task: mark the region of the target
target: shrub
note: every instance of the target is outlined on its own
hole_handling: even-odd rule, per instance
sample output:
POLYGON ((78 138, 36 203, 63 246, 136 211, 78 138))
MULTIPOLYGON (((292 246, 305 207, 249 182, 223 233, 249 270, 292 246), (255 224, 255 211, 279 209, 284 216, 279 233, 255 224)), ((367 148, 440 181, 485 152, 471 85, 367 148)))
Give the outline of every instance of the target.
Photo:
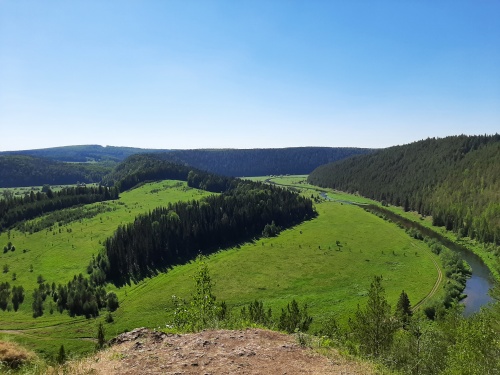
POLYGON ((7 367, 15 369, 27 362, 34 359, 35 355, 31 352, 22 347, 15 343, 9 342, 0 341, 0 371, 2 368, 2 364, 7 367))
POLYGON ((279 320, 278 327, 281 330, 291 333, 298 331, 303 332, 307 331, 312 321, 312 317, 309 316, 307 312, 307 305, 304 305, 301 310, 299 306, 295 299, 289 304, 288 304, 286 309, 282 309, 282 312, 279 320))

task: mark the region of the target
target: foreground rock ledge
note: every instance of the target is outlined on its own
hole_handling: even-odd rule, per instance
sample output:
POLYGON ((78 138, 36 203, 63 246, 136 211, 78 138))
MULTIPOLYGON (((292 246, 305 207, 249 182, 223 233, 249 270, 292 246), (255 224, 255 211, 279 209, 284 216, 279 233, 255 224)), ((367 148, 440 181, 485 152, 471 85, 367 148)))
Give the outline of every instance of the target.
POLYGON ((372 373, 369 365, 349 361, 334 353, 327 357, 321 355, 310 349, 302 348, 297 344, 293 336, 287 335, 272 331, 259 329, 250 329, 234 331, 224 330, 205 331, 193 334, 174 335, 151 331, 144 328, 139 328, 121 335, 111 341, 111 347, 86 360, 73 365, 73 373, 112 374, 256 374, 368 374, 372 373))

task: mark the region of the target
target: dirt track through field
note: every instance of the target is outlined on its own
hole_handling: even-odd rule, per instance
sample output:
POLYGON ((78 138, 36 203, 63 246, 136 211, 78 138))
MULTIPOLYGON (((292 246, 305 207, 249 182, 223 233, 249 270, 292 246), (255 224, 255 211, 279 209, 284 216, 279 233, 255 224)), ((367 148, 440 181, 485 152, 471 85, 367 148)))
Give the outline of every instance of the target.
MULTIPOLYGON (((441 269, 435 259, 429 254, 428 254, 435 266, 438 273, 438 276, 436 281, 432 289, 427 296, 426 296, 420 301, 412 307, 412 311, 416 311, 420 306, 433 296, 437 291, 442 281, 443 277, 441 269)), ((411 246, 417 247, 413 242, 411 246)))

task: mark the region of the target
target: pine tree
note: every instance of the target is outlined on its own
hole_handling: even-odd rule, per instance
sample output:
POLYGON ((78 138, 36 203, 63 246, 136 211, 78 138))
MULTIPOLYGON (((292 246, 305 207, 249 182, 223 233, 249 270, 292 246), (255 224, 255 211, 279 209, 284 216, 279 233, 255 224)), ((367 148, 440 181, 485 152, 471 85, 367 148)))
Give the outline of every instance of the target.
POLYGON ((65 350, 63 345, 62 344, 59 350, 58 354, 56 358, 57 363, 62 364, 66 361, 66 355, 65 350))
POLYGON ((96 347, 97 349, 101 349, 104 347, 105 343, 105 331, 104 326, 102 322, 99 322, 97 329, 97 342, 96 347))
POLYGON ((362 310, 359 306, 354 318, 348 320, 354 337, 358 342, 363 353, 371 356, 378 357, 390 347, 396 329, 396 325, 391 315, 391 308, 385 297, 385 291, 381 284, 382 280, 382 276, 375 276, 370 288, 366 307, 362 310))
POLYGON ((405 329, 407 328, 411 317, 413 313, 411 309, 411 304, 408 296, 403 289, 400 295, 396 307, 395 316, 405 329))

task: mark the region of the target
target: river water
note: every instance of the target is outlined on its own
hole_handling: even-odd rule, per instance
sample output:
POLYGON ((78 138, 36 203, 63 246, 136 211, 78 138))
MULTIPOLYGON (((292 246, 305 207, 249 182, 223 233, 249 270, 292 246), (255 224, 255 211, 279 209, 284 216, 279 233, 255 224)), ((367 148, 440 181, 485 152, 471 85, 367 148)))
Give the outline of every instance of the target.
POLYGON ((472 270, 472 276, 467 280, 465 289, 463 293, 468 296, 461 302, 466 306, 463 312, 463 316, 468 316, 477 311, 483 306, 493 301, 493 300, 488 293, 493 286, 493 278, 488 268, 478 256, 468 251, 459 251, 462 257, 470 266, 472 270))
POLYGON ((456 252, 470 265, 472 273, 470 278, 467 280, 465 289, 463 293, 468 296, 461 301, 465 307, 463 313, 464 316, 468 316, 480 310, 481 307, 493 301, 488 292, 494 287, 494 279, 489 269, 480 258, 470 250, 427 228, 418 223, 412 221, 395 214, 388 210, 382 207, 373 205, 366 205, 365 207, 379 212, 385 215, 393 221, 401 224, 406 228, 413 228, 417 229, 425 236, 436 239, 451 250, 456 252))
MULTIPOLYGON (((401 223, 404 227, 408 228, 412 227, 417 229, 425 236, 437 239, 447 247, 452 250, 459 253, 462 258, 468 263, 471 268, 472 273, 470 278, 466 281, 466 285, 463 292, 467 297, 461 301, 464 306, 463 316, 468 316, 479 311, 481 307, 493 301, 492 297, 490 297, 489 292, 494 286, 494 279, 489 269, 479 257, 471 251, 451 241, 445 237, 417 223, 397 215, 382 207, 373 205, 365 205, 364 207, 377 211, 385 215, 395 222, 401 223)), ((321 196, 328 200, 332 200, 322 191, 321 196)), ((352 203, 350 202, 342 202, 345 203, 352 203)))

